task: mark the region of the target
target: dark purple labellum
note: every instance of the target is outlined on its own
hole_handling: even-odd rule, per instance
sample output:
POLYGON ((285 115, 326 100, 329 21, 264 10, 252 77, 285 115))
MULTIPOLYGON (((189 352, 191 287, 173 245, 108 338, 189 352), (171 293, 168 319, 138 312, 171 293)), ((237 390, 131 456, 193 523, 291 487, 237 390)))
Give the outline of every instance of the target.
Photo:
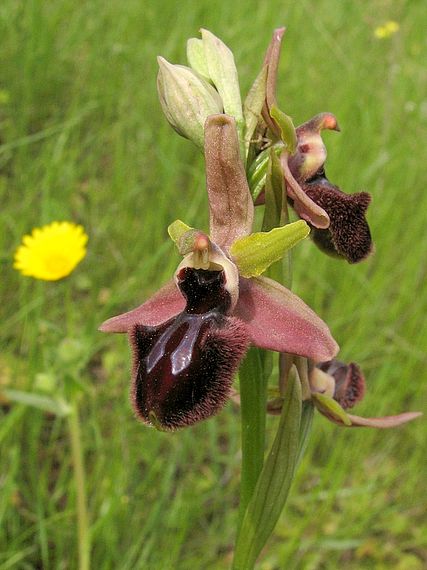
POLYGON ((226 314, 230 306, 230 296, 225 287, 225 272, 188 268, 183 268, 178 276, 178 285, 187 302, 185 310, 176 317, 164 323, 151 327, 136 324, 131 334, 131 342, 134 358, 132 399, 137 414, 144 422, 152 424, 161 429, 171 430, 193 424, 214 414, 223 406, 228 397, 234 374, 249 344, 249 339, 244 326, 239 320, 226 314))
POLYGON ((312 239, 320 249, 333 256, 343 257, 350 263, 356 263, 366 258, 372 252, 372 241, 369 226, 364 216, 371 200, 370 195, 365 192, 346 194, 328 181, 322 168, 317 175, 309 181, 302 184, 302 188, 311 199, 328 213, 330 220, 330 225, 328 229, 313 228, 311 234, 312 239))
POLYGON ((366 389, 364 376, 359 366, 355 363, 346 364, 337 360, 333 360, 316 365, 323 371, 332 376, 335 380, 335 388, 334 399, 345 409, 352 408, 355 404, 363 399, 366 389))

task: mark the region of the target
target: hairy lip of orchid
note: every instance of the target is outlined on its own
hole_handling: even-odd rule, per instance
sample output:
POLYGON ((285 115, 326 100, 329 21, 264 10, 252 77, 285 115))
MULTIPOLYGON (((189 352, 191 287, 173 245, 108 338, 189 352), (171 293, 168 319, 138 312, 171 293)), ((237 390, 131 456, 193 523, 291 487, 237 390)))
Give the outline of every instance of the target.
POLYGON ((132 400, 137 416, 145 422, 161 429, 171 430, 193 424, 214 414, 222 407, 229 396, 234 374, 250 343, 266 349, 303 355, 316 361, 330 360, 339 350, 327 326, 302 300, 280 284, 259 275, 272 263, 278 260, 286 250, 308 235, 308 227, 303 220, 271 231, 251 234, 254 209, 239 151, 239 143, 234 119, 226 115, 208 116, 205 127, 205 148, 206 174, 210 216, 210 236, 179 221, 170 226, 169 233, 184 257, 175 274, 175 278, 138 308, 108 320, 99 327, 102 332, 128 333, 133 353, 132 400))

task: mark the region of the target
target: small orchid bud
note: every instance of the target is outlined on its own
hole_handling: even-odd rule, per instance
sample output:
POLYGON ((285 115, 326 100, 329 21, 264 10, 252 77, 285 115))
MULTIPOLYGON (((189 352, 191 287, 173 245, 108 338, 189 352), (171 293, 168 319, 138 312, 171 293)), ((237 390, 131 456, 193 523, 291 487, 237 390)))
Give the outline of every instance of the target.
POLYGON ((162 57, 158 57, 159 69, 157 84, 160 101, 163 111, 168 121, 178 134, 194 142, 199 148, 203 149, 204 141, 204 126, 206 118, 210 115, 223 113, 223 104, 220 95, 206 80, 193 70, 185 66, 171 64, 162 57))

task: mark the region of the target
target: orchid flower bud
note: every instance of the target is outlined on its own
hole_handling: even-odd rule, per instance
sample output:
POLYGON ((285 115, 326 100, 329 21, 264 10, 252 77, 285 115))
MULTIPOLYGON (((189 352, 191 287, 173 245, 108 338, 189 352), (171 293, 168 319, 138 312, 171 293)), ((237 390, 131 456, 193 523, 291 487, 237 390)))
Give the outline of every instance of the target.
POLYGON ((215 88, 196 72, 188 67, 172 64, 158 56, 159 70, 157 84, 160 101, 163 111, 168 121, 177 133, 193 142, 202 150, 204 142, 204 126, 207 116, 224 112, 222 100, 215 88))

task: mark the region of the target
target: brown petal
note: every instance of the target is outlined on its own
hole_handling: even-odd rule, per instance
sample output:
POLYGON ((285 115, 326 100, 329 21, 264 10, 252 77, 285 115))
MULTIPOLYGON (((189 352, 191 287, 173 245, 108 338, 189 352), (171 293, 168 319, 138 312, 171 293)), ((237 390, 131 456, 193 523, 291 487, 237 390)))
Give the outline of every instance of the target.
POLYGON ((262 115, 265 122, 272 132, 276 133, 276 136, 280 137, 280 130, 270 116, 270 109, 276 102, 276 88, 279 58, 280 60, 281 44, 282 38, 285 32, 285 28, 283 27, 274 30, 272 38, 266 53, 264 63, 267 67, 266 100, 265 104, 262 111, 262 115))
POLYGON ((263 277, 249 279, 241 278, 239 298, 234 314, 245 322, 252 343, 259 347, 280 352, 286 352, 308 357, 316 361, 324 361, 327 354, 327 361, 337 354, 339 347, 332 337, 328 327, 299 297, 273 280, 263 277))
POLYGON ((252 227, 254 208, 243 165, 240 155, 239 145, 235 121, 232 117, 222 114, 208 117, 205 124, 205 153, 207 188, 209 201, 210 221, 210 238, 221 247, 227 248, 238 238, 249 234, 252 227))
POLYGON ((293 202, 293 207, 300 217, 310 223, 314 227, 323 229, 328 228, 330 222, 329 217, 326 211, 306 194, 294 177, 291 172, 288 164, 289 156, 287 152, 282 152, 280 159, 286 183, 286 187, 288 196, 293 202))
POLYGON ((355 263, 363 260, 372 252, 373 246, 369 227, 365 217, 365 214, 371 200, 370 194, 363 192, 352 194, 346 194, 337 187, 333 185, 325 178, 317 178, 311 182, 303 184, 302 188, 309 198, 328 213, 330 220, 329 229, 314 229, 311 236, 318 247, 327 253, 345 258, 350 263, 355 263))
POLYGON ((185 306, 185 300, 176 285, 174 281, 170 281, 144 303, 138 307, 130 311, 111 318, 104 322, 98 329, 102 332, 125 333, 130 331, 135 324, 154 326, 164 322, 181 312, 185 306))

